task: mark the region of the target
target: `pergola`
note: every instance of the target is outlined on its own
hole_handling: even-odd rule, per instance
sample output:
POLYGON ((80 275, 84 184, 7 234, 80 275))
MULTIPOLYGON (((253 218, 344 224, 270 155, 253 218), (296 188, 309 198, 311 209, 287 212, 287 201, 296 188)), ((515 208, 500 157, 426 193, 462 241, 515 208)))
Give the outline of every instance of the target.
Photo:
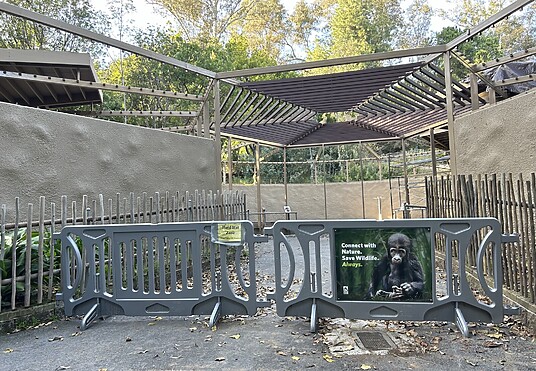
MULTIPOLYGON (((469 113, 487 104, 494 104, 496 94, 506 97, 504 86, 535 80, 533 74, 500 81, 492 81, 485 72, 506 63, 528 57, 536 53, 534 48, 481 64, 471 62, 457 50, 458 46, 533 2, 533 0, 518 0, 447 44, 427 47, 308 62, 224 72, 215 72, 47 17, 0 1, 0 11, 179 68, 205 77, 207 82, 205 90, 196 94, 108 84, 97 81, 90 61, 52 57, 51 52, 39 51, 40 55, 25 55, 23 51, 0 52, 0 100, 39 107, 53 107, 101 101, 100 90, 110 90, 133 94, 144 94, 198 102, 196 111, 92 111, 86 113, 97 116, 172 116, 185 118, 186 125, 175 130, 213 138, 220 144, 222 136, 257 144, 256 166, 260 166, 259 157, 260 144, 283 149, 286 160, 286 149, 293 148, 400 140, 405 151, 405 140, 415 136, 427 137, 430 142, 434 175, 436 167, 435 148, 450 149, 451 169, 456 172, 456 145, 453 135, 453 127, 456 117, 469 113), (313 70, 317 68, 357 64, 377 66, 348 72, 249 82, 247 77, 294 71, 313 70), (455 81, 450 71, 453 58, 466 67, 470 77, 470 84, 455 81), (350 119, 334 123, 320 123, 315 118, 321 113, 351 113, 350 119), (487 85, 489 97, 486 101, 478 95, 478 81, 487 85), (222 96, 222 87, 228 85, 226 94, 222 96), (59 99, 61 91, 66 98, 59 99)), ((217 146, 217 163, 221 164, 221 148, 217 146)), ((406 198, 409 203, 409 194, 406 187, 406 198)), ((287 182, 285 165, 285 187, 287 182)))

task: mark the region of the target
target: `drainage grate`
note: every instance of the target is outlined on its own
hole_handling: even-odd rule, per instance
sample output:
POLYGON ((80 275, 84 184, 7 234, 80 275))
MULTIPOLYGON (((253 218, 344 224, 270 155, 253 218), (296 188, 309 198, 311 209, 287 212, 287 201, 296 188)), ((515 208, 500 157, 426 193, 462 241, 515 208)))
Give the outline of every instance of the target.
POLYGON ((363 346, 365 348, 372 351, 381 350, 386 350, 394 348, 395 346, 391 339, 390 339, 384 334, 380 332, 356 332, 356 343, 363 346))

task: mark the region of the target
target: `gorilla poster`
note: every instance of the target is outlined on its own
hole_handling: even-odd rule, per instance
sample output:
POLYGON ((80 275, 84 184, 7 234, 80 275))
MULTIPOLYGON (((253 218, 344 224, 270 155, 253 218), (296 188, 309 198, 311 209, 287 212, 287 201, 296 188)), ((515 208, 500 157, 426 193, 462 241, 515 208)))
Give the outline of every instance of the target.
POLYGON ((337 300, 366 301, 407 301, 432 302, 432 273, 433 267, 430 228, 407 228, 377 228, 373 229, 347 228, 339 228, 334 230, 336 271, 337 281, 337 300))

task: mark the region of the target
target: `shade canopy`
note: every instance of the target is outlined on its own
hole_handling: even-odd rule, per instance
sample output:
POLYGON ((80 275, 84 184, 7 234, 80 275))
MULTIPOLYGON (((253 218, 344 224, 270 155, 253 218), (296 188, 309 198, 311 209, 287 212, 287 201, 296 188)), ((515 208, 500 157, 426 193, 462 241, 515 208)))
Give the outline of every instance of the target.
POLYGON ((102 103, 102 93, 96 88, 65 85, 48 82, 47 77, 75 80, 98 81, 89 54, 81 53, 57 52, 42 50, 30 50, 0 49, 0 77, 2 77, 0 85, 0 101, 28 106, 46 108, 61 107, 97 103, 102 103), (26 75, 21 78, 22 74, 26 75))

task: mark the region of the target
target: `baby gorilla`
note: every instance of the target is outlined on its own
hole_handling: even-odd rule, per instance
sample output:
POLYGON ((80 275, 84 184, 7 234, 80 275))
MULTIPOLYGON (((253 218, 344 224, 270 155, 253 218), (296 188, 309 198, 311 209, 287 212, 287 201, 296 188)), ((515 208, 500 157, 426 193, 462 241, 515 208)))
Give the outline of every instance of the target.
POLYGON ((383 296, 394 299, 421 298, 424 286, 422 266, 411 251, 412 247, 411 240, 405 235, 401 233, 395 233, 389 237, 387 245, 388 250, 385 255, 375 267, 372 274, 372 278, 367 296, 370 298, 377 296, 383 296))

